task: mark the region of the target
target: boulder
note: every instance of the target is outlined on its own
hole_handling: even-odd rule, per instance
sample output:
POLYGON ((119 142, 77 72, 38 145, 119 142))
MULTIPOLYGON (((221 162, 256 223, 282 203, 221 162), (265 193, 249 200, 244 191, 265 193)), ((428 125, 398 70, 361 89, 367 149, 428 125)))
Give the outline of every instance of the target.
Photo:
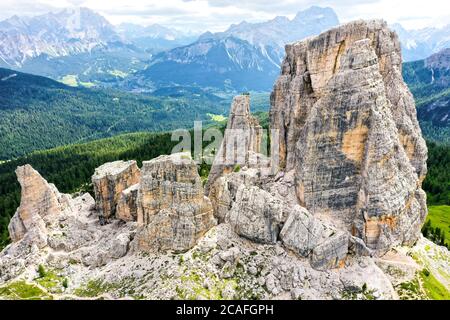
POLYGON ((273 197, 271 194, 255 186, 247 187, 243 185, 237 191, 235 203, 227 215, 224 221, 228 222, 236 233, 253 241, 261 243, 275 244, 277 240, 283 218, 283 204, 281 200, 273 197))
POLYGON ((295 207, 289 210, 291 211, 280 233, 280 238, 284 245, 289 249, 306 258, 311 252, 325 237, 331 233, 331 229, 328 228, 310 214, 306 209, 296 205, 295 207))
POLYGON ((344 266, 345 258, 347 257, 349 244, 349 235, 347 232, 337 231, 336 233, 331 235, 330 237, 324 240, 317 246, 313 249, 310 261, 312 267, 318 270, 324 270, 344 266))
POLYGON ((234 172, 225 175, 217 179, 210 187, 209 196, 214 210, 214 214, 219 223, 224 222, 226 216, 233 206, 236 200, 237 192, 240 186, 249 186, 258 185, 260 178, 260 173, 256 168, 248 169, 245 167, 238 172, 234 172))

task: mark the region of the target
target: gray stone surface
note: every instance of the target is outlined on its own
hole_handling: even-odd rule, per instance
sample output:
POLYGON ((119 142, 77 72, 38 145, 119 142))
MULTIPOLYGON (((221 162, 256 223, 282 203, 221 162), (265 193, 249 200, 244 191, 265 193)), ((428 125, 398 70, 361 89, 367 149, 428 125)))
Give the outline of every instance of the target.
POLYGON ((141 172, 141 181, 138 193, 137 204, 138 209, 137 213, 139 230, 136 238, 138 249, 146 251, 171 250, 182 251, 192 248, 197 242, 216 222, 210 200, 205 196, 201 180, 195 163, 189 153, 179 153, 168 156, 161 156, 153 160, 144 162, 141 172))
POLYGON ((255 186, 247 187, 242 185, 237 191, 235 203, 224 220, 231 225, 234 231, 238 234, 256 242, 265 243, 276 243, 280 231, 283 215, 283 204, 281 200, 273 197, 267 192, 255 186))
POLYGON ((140 186, 139 184, 135 184, 121 192, 118 201, 116 208, 116 218, 125 221, 137 221, 137 199, 138 193, 140 186))
POLYGON ((279 130, 281 139, 279 149, 282 171, 295 170, 296 190, 299 203, 314 215, 341 230, 346 230, 363 239, 367 246, 379 252, 385 251, 396 244, 412 244, 420 236, 420 226, 424 221, 426 210, 421 184, 426 174, 427 149, 419 127, 413 97, 402 80, 400 44, 397 35, 388 29, 386 23, 381 21, 356 21, 330 30, 320 35, 286 46, 286 57, 282 66, 282 73, 275 85, 271 98, 270 120, 272 128, 279 130))
POLYGON ((29 244, 36 243, 39 247, 43 247, 47 245, 47 225, 53 222, 56 216, 69 207, 69 196, 59 193, 55 186, 49 183, 35 170, 29 165, 17 167, 16 174, 21 187, 21 200, 20 205, 10 222, 8 229, 12 241, 15 242, 25 239, 29 244))
POLYGON ((302 256, 307 257, 316 246, 327 236, 329 236, 332 231, 315 218, 304 208, 297 205, 293 208, 289 209, 291 211, 280 233, 280 238, 285 246, 302 256))
POLYGON ((232 172, 237 166, 241 167, 248 166, 250 162, 255 164, 266 160, 257 155, 261 149, 262 137, 263 133, 262 128, 259 124, 257 119, 252 116, 250 112, 250 95, 235 96, 232 103, 227 125, 224 135, 222 143, 215 157, 214 162, 211 168, 207 183, 205 187, 206 194, 209 194, 210 188, 218 178, 225 174, 232 172))
POLYGON ((311 257, 311 266, 318 270, 324 270, 343 266, 344 260, 347 256, 349 243, 349 234, 346 232, 337 231, 337 232, 326 239, 313 249, 311 257))
POLYGON ((111 218, 114 218, 116 214, 116 207, 122 192, 135 184, 139 183, 140 177, 140 172, 135 160, 130 161, 117 161, 105 164, 96 169, 94 174, 92 177, 92 181, 94 188, 97 209, 101 219, 107 221, 111 218))

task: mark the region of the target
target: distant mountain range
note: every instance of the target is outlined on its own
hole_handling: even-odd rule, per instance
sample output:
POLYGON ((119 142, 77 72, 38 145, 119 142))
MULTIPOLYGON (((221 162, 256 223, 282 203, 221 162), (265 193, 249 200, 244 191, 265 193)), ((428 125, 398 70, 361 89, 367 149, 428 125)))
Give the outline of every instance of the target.
POLYGON ((418 116, 425 134, 429 138, 441 142, 450 142, 450 49, 445 49, 431 56, 426 59, 403 64, 403 75, 416 100, 418 116))
POLYGON ((87 8, 78 9, 68 9, 55 13, 50 13, 30 18, 15 16, 0 22, 0 67, 10 68, 45 76, 62 81, 70 85, 80 85, 91 86, 95 85, 110 86, 130 74, 145 67, 152 54, 191 42, 195 39, 156 24, 147 28, 131 25, 122 25, 116 28, 100 15, 87 8))
POLYGON ((402 45, 403 58, 405 62, 420 60, 424 59, 435 53, 437 53, 442 50, 450 47, 450 24, 442 28, 427 28, 415 30, 406 30, 399 24, 395 24, 391 26, 398 34, 402 45))
POLYGON ((212 34, 208 32, 200 36, 198 40, 192 44, 161 53, 153 57, 148 68, 136 74, 134 82, 130 81, 132 87, 143 85, 147 88, 176 85, 194 85, 241 91, 254 90, 267 91, 271 89, 275 79, 278 75, 281 62, 284 56, 284 47, 286 43, 302 39, 309 36, 314 35, 339 24, 337 16, 331 8, 312 7, 299 13, 291 20, 285 17, 277 17, 272 20, 261 23, 251 23, 243 22, 237 25, 232 25, 227 31, 212 34))
POLYGON ((130 78, 127 83, 131 89, 142 88, 149 89, 168 86, 198 86, 204 88, 217 88, 223 90, 267 90, 273 85, 273 81, 279 73, 279 66, 255 47, 246 41, 230 36, 222 39, 204 38, 190 45, 173 49, 159 54, 152 59, 150 67, 138 73, 130 78))
POLYGON ((82 8, 77 10, 67 9, 57 13, 50 13, 29 18, 14 16, 9 19, 0 22, 0 40, 2 44, 0 47, 0 61, 9 66, 21 67, 28 61, 41 55, 46 55, 50 57, 58 57, 88 52, 95 48, 105 46, 112 42, 122 41, 110 23, 101 16, 88 9, 82 8))
POLYGON ((284 48, 287 43, 298 41, 310 36, 318 34, 332 27, 339 25, 339 20, 333 9, 327 7, 325 8, 313 6, 305 10, 298 12, 295 17, 291 20, 286 17, 280 16, 266 22, 258 23, 248 23, 244 21, 237 25, 232 25, 229 29, 224 32, 220 32, 213 35, 209 34, 204 35, 204 37, 219 39, 223 39, 229 37, 235 37, 246 41, 257 48, 260 52, 276 65, 280 65, 285 54, 284 48))
MULTIPOLYGON (((0 67, 49 77, 71 86, 97 87, 113 87, 132 91, 147 92, 170 86, 194 86, 222 91, 270 91, 284 56, 284 45, 314 35, 339 24, 339 20, 333 9, 314 6, 300 12, 292 19, 281 17, 258 23, 243 22, 232 25, 225 31, 216 33, 206 32, 198 37, 168 27, 155 24, 146 27, 128 23, 114 26, 103 17, 87 8, 69 9, 33 17, 23 17, 15 16, 0 22, 0 67)), ((406 30, 396 23, 393 27, 398 33, 402 43, 404 60, 408 61, 424 59, 442 49, 450 46, 450 25, 442 29, 430 28, 413 31, 406 30)))

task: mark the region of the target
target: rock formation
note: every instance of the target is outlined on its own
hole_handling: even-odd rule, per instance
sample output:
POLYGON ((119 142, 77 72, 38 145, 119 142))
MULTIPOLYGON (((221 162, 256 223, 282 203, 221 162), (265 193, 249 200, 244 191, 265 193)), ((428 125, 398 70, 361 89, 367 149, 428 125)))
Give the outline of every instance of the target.
POLYGON ((283 221, 283 203, 279 199, 275 198, 268 192, 258 187, 254 186, 246 187, 245 185, 238 188, 236 194, 235 203, 227 215, 225 221, 229 223, 237 234, 257 242, 275 244, 278 238, 280 229, 280 225, 283 221))
POLYGON ((8 228, 12 242, 17 242, 27 236, 29 242, 34 242, 40 247, 46 246, 47 240, 47 224, 54 222, 54 219, 64 210, 69 207, 69 197, 59 193, 55 186, 49 183, 35 170, 29 165, 17 167, 16 174, 21 187, 21 199, 20 206, 12 218, 8 228))
POLYGON ((137 221, 137 197, 140 185, 136 184, 121 192, 118 201, 116 208, 116 217, 124 221, 137 221))
POLYGON ((117 162, 107 163, 96 169, 94 174, 92 177, 92 181, 94 188, 97 210, 102 220, 107 220, 115 217, 117 205, 122 192, 135 184, 139 183, 140 175, 139 169, 137 166, 136 161, 115 161, 117 162))
POLYGON ((87 193, 74 198, 69 195, 59 193, 55 186, 49 183, 35 170, 29 165, 16 168, 16 174, 22 187, 21 198, 21 204, 8 226, 13 244, 7 247, 0 255, 0 279, 9 279, 31 265, 36 265, 42 262, 41 255, 56 251, 58 256, 63 256, 74 263, 81 263, 86 266, 99 267, 124 256, 128 251, 133 235, 133 224, 123 227, 117 232, 118 224, 114 223, 101 228, 95 209, 95 200, 87 193), (12 266, 10 261, 17 261, 12 266))
POLYGON ((357 21, 333 29, 313 38, 286 46, 286 57, 282 66, 282 73, 275 85, 271 98, 270 120, 272 128, 279 130, 281 139, 279 144, 280 170, 287 171, 294 170, 299 203, 316 216, 342 230, 350 231, 373 249, 386 250, 395 244, 413 244, 420 236, 420 228, 426 216, 425 194, 420 187, 426 173, 427 150, 418 124, 413 97, 402 80, 400 45, 396 34, 388 29, 386 23, 379 21, 357 21))
POLYGON ((426 148, 418 126, 412 97, 401 78, 401 57, 397 36, 380 21, 358 21, 333 29, 318 36, 287 46, 281 75, 274 87, 270 117, 272 129, 278 130, 281 141, 269 140, 280 160, 269 159, 260 153, 262 130, 249 111, 249 96, 239 96, 234 99, 225 137, 212 167, 205 194, 196 164, 189 153, 166 155, 144 162, 140 171, 134 161, 109 163, 98 168, 92 178, 96 199, 87 194, 74 198, 61 194, 29 166, 19 167, 16 172, 22 188, 21 204, 9 227, 13 243, 0 253, 0 296, 10 293, 2 288, 12 281, 37 282, 36 271, 41 264, 58 272, 58 276, 70 279, 69 286, 56 283, 51 297, 64 299, 91 294, 92 283, 100 292, 96 298, 142 297, 156 299, 253 299, 257 298, 328 299, 395 299, 422 276, 419 271, 425 268, 449 290, 449 251, 420 237, 420 229, 426 214, 425 194, 420 187, 426 173, 426 148))
POLYGON ((260 153, 261 147, 263 131, 256 118, 253 117, 250 112, 250 95, 235 96, 232 103, 227 125, 222 143, 215 157, 208 179, 205 189, 208 195, 211 186, 218 178, 224 174, 232 172, 237 166, 241 167, 250 164, 251 160, 257 165, 258 159, 250 159, 252 153, 260 153))
POLYGON ((137 205, 138 227, 137 242, 139 250, 150 251, 167 250, 184 251, 193 247, 197 242, 215 223, 211 202, 204 194, 201 180, 195 163, 192 159, 190 153, 179 153, 168 156, 161 156, 153 160, 144 162, 141 172, 141 181, 138 193, 137 205))

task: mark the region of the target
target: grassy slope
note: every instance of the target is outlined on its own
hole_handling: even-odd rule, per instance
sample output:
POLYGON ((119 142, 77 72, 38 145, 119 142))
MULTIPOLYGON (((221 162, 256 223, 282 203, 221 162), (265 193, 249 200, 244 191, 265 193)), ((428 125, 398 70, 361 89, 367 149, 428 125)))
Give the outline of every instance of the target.
POLYGON ((450 293, 432 274, 423 270, 420 273, 420 277, 422 281, 422 285, 429 299, 436 300, 450 300, 450 293))
POLYGON ((440 229, 445 231, 446 239, 447 244, 450 244, 450 206, 443 205, 441 206, 430 206, 428 207, 429 211, 428 215, 427 220, 430 220, 433 227, 439 227, 440 229))

